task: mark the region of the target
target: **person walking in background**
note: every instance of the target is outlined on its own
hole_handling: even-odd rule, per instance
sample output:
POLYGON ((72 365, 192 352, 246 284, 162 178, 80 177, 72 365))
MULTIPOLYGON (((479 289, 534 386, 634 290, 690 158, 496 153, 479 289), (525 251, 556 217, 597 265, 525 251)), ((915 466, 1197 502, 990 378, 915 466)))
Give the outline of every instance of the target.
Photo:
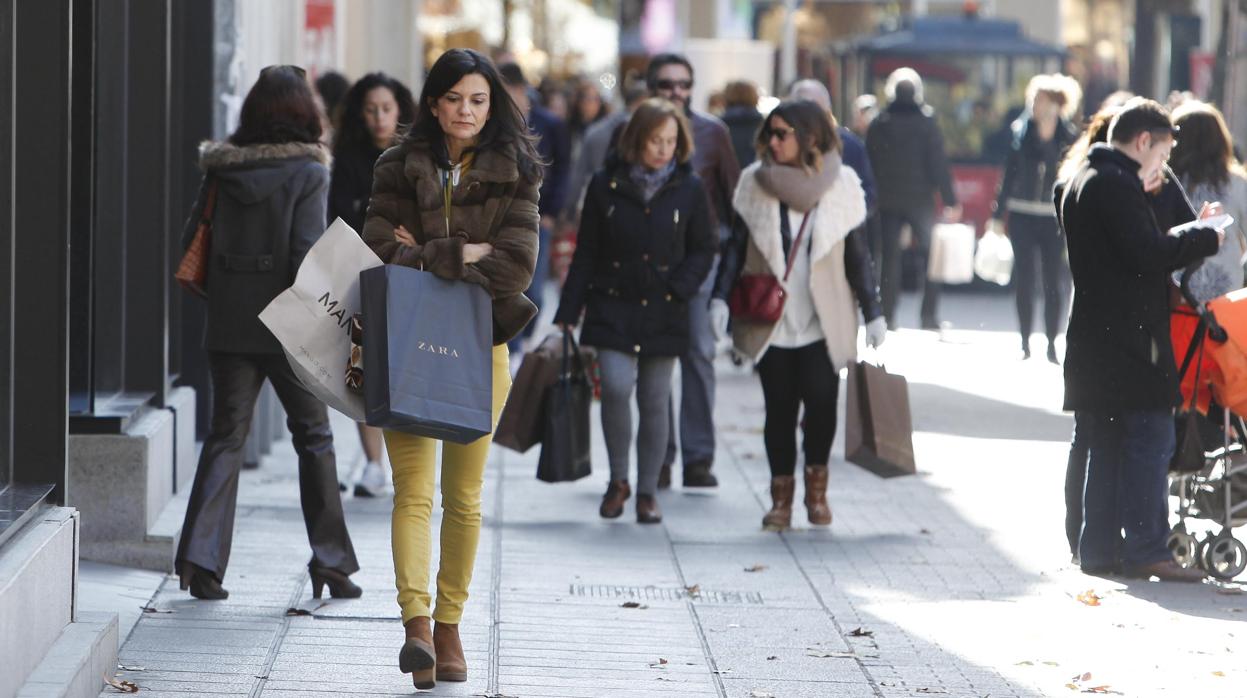
POLYGON ((645 82, 639 79, 624 79, 622 90, 624 108, 611 113, 588 128, 582 138, 575 166, 568 185, 568 198, 565 209, 566 219, 574 223, 578 221, 586 187, 594 174, 605 165, 607 158, 624 126, 637 106, 649 97, 649 89, 645 82))
POLYGON ((742 168, 752 163, 756 156, 754 147, 757 131, 764 118, 758 110, 759 96, 757 86, 749 81, 730 81, 724 89, 724 95, 726 107, 722 119, 728 129, 737 161, 742 168))
POLYGON ((335 453, 327 409, 295 376, 278 342, 257 316, 278 295, 291 286, 304 256, 324 232, 327 191, 329 186, 328 152, 321 144, 321 117, 303 69, 293 66, 265 67, 243 102, 238 129, 224 142, 205 142, 200 149, 200 165, 205 173, 199 195, 184 228, 182 247, 187 248, 207 207, 211 206, 212 238, 205 340, 213 389, 211 430, 203 444, 174 562, 182 587, 198 599, 225 599, 229 595, 222 585, 230 554, 243 451, 260 387, 269 379, 287 414, 287 423, 298 459, 301 503, 312 555, 308 568, 317 599, 327 584, 333 597, 356 598, 363 592, 347 578, 360 569, 346 525, 337 485, 335 453))
MULTIPOLYGON (((1196 228, 1176 238, 1158 227, 1143 186, 1161 170, 1173 146, 1175 132, 1168 113, 1156 102, 1136 97, 1114 116, 1108 128, 1108 143, 1091 147, 1087 163, 1063 186, 1058 203, 1059 219, 1066 235, 1075 293, 1067 338, 1064 409, 1075 412, 1079 430, 1088 427, 1089 457, 1083 503, 1083 521, 1078 553, 1082 570, 1090 574, 1122 573, 1141 578, 1156 576, 1163 580, 1199 581, 1203 572, 1180 568, 1166 547, 1168 503, 1166 472, 1175 447, 1173 412, 1179 396, 1169 323, 1169 272, 1216 253, 1222 236, 1210 228, 1196 228)), ((1205 205, 1200 218, 1219 213, 1219 206, 1205 205)))
POLYGON ((1244 286, 1243 257, 1247 250, 1247 172, 1235 156, 1233 140, 1223 116, 1215 106, 1193 101, 1179 106, 1172 117, 1180 135, 1170 158, 1170 167, 1185 188, 1191 202, 1217 201, 1236 221, 1228 230, 1227 238, 1217 255, 1208 259, 1190 278, 1190 289, 1197 299, 1203 303, 1244 286))
POLYGON ((1013 139, 989 226, 1003 234, 1007 231, 1015 254, 1013 278, 1023 358, 1030 359, 1030 345, 1035 299, 1035 271, 1037 262, 1042 269, 1041 281, 1044 303, 1044 327, 1047 340, 1047 360, 1058 364, 1056 341, 1065 310, 1062 288, 1066 265, 1064 258, 1064 241, 1057 224, 1052 195, 1062 156, 1079 136, 1071 120, 1079 107, 1082 92, 1072 78, 1058 74, 1037 76, 1031 79, 1026 92, 1026 111, 1013 124, 1013 139))
MULTIPOLYGON (((524 115, 528 126, 537 137, 536 141, 538 153, 547 166, 540 193, 540 239, 536 265, 531 284, 525 293, 540 311, 543 306, 545 284, 550 274, 550 249, 552 232, 556 224, 556 219, 563 209, 570 164, 570 135, 566 122, 530 100, 531 87, 517 63, 504 63, 497 69, 512 99, 524 115)), ((531 324, 511 342, 510 350, 518 354, 522 347, 522 341, 531 335, 533 328, 531 324)))
MULTIPOLYGON (((491 60, 472 49, 451 49, 436 61, 425 80, 413 125, 400 144, 384 152, 377 163, 363 238, 383 261, 424 269, 442 278, 479 284, 493 297, 494 342, 492 372, 494 425, 511 387, 507 345, 538 312, 523 292, 531 284, 539 237, 538 195, 542 162, 521 111, 510 96, 491 60)), ((436 681, 467 681, 467 666, 457 628, 468 596, 480 532, 484 470, 492 434, 465 445, 441 442, 441 487, 443 512, 435 608, 431 608, 429 586, 431 519, 439 440, 386 429, 385 436, 395 484, 392 539, 398 601, 407 639, 400 653, 400 670, 412 674, 416 688, 432 688, 436 681)))
MULTIPOLYGON (((366 75, 354 84, 343 98, 334 141, 334 158, 328 203, 328 223, 340 218, 362 235, 365 213, 373 184, 373 167, 383 151, 396 143, 400 127, 410 126, 415 117, 415 104, 410 90, 399 81, 379 71, 366 75)), ((390 478, 383 464, 382 430, 359 422, 358 427, 366 463, 351 472, 341 489, 345 490, 353 486, 354 496, 375 497, 383 494, 390 478)))
POLYGON ((802 79, 793 84, 789 95, 789 99, 803 99, 811 101, 823 108, 836 131, 841 144, 841 156, 843 164, 852 168, 859 178, 863 189, 869 214, 874 211, 877 203, 877 191, 874 173, 864 141, 849 129, 839 124, 832 109, 830 95, 826 87, 822 82, 812 79, 802 79))
MULTIPOLYGON (((588 130, 594 125, 609 117, 612 113, 610 106, 603 97, 601 90, 594 82, 586 78, 578 81, 573 91, 572 112, 571 117, 568 121, 571 143, 569 163, 578 163, 584 139, 588 130)), ((581 192, 577 189, 569 187, 566 193, 567 197, 574 197, 581 192)))
POLYGON ((763 518, 763 527, 775 531, 791 527, 797 453, 796 438, 799 411, 804 407, 804 500, 810 524, 829 525, 833 516, 826 499, 830 453, 836 429, 839 371, 856 360, 859 308, 866 322, 866 344, 876 348, 886 339, 886 326, 860 226, 866 218, 865 197, 856 174, 841 163, 839 138, 824 109, 810 101, 795 100, 782 103, 767 118, 756 142, 760 159, 743 172, 734 199, 737 222, 727 243, 715 286, 711 315, 716 336, 727 336, 729 319, 728 300, 737 281, 743 275, 772 275, 780 279, 785 292, 782 315, 776 323, 762 323, 739 317, 732 320, 732 340, 737 350, 755 361, 763 390, 765 410, 764 440, 771 472, 772 507, 763 518))
POLYGON ((938 190, 944 205, 943 217, 947 220, 960 220, 961 213, 952 184, 941 132, 930 108, 924 104, 922 79, 911 68, 899 68, 889 76, 885 89, 889 102, 888 107, 871 122, 866 139, 867 148, 877 182, 881 229, 881 285, 883 310, 890 327, 894 328, 899 324, 896 312, 901 286, 901 231, 903 226, 910 225, 924 280, 924 289, 920 314, 921 328, 939 329, 938 307, 940 284, 925 279, 931 240, 931 231, 936 219, 933 196, 938 190))
MULTIPOLYGON (((718 483, 712 471, 715 453, 713 411, 715 388, 714 360, 715 342, 707 315, 713 282, 713 267, 695 298, 690 299, 688 316, 690 324, 688 349, 680 356, 681 378, 681 403, 679 413, 679 448, 683 466, 683 487, 715 487, 718 483)), ((710 202, 710 212, 721 243, 726 238, 732 216, 731 197, 741 173, 727 128, 719 119, 692 108, 691 99, 694 75, 691 63, 682 55, 668 53, 654 56, 647 67, 647 82, 653 94, 673 102, 684 111, 692 127, 694 143, 692 166, 701 179, 710 202)), ((673 405, 667 452, 659 479, 659 488, 669 487, 671 467, 676 457, 675 410, 673 405)))
POLYGON ((849 127, 860 139, 865 139, 870 125, 879 113, 877 96, 871 94, 863 94, 854 99, 849 127))
POLYGON ((660 523, 661 513, 656 497, 660 467, 667 447, 668 407, 676 358, 685 351, 689 340, 689 307, 710 271, 719 243, 702 184, 689 162, 694 150, 691 128, 681 108, 657 97, 642 103, 627 124, 615 154, 591 182, 585 200, 577 246, 554 321, 570 332, 585 314, 581 342, 597 347, 602 383, 602 422, 610 463, 610 481, 599 511, 602 518, 619 518, 631 493, 629 467, 632 434, 631 399, 636 392, 640 421, 637 436, 637 522, 660 523))

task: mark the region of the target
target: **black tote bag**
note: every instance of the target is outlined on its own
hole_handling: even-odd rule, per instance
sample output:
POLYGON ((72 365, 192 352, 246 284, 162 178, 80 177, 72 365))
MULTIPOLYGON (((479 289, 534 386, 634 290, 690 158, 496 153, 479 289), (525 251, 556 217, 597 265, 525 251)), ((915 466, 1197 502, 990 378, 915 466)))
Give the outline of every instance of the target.
POLYGON ((537 472, 537 479, 551 483, 576 481, 591 474, 590 408, 593 398, 593 389, 587 374, 584 359, 574 338, 565 330, 560 374, 558 380, 547 388, 544 403, 544 425, 542 445, 537 472))
POLYGON ((389 263, 360 273, 360 285, 363 331, 364 396, 368 425, 464 444, 470 443, 490 433, 492 426, 492 306, 487 292, 476 284, 441 279, 433 274, 389 263))

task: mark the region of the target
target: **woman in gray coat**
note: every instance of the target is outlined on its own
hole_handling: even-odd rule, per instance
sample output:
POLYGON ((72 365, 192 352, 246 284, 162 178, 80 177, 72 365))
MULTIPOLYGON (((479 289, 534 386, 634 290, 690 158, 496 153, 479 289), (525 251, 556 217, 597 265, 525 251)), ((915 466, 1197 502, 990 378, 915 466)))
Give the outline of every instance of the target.
POLYGON ((205 142, 200 149, 200 165, 205 173, 199 196, 184 229, 183 246, 188 246, 201 217, 211 216, 212 236, 206 287, 208 307, 205 342, 212 379, 213 399, 211 431, 203 446, 175 560, 182 587, 199 599, 227 599, 228 593, 221 585, 230 553, 242 454, 259 389, 268 378, 287 412, 293 445, 299 457, 300 496, 312 554, 309 570, 317 599, 327 584, 333 597, 359 597, 362 591, 347 578, 359 568, 345 522, 337 484, 335 457, 327 410, 295 377, 278 342, 257 317, 272 299, 292 285, 301 260, 324 231, 329 180, 328 154, 320 143, 321 121, 303 70, 293 66, 265 67, 243 104, 238 128, 226 142, 205 142))

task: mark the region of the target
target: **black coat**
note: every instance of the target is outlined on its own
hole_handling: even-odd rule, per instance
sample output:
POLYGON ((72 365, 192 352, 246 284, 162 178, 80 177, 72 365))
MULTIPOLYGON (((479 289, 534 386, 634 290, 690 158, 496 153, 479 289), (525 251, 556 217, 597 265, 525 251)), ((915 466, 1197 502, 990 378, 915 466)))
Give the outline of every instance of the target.
POLYGON ((200 146, 200 166, 206 173, 197 199, 183 230, 182 248, 188 246, 198 224, 211 182, 217 184, 207 284, 206 350, 235 353, 281 353, 281 345, 257 316, 280 293, 293 285, 297 271, 305 255, 325 231, 329 153, 318 144, 295 143, 236 146, 227 142, 205 143, 200 146))
POLYGON ((957 205, 941 131, 929 108, 909 102, 898 102, 893 103, 871 123, 867 133, 866 144, 878 189, 878 201, 880 210, 907 210, 933 207, 933 195, 938 190, 945 206, 957 205))
POLYGON ((593 177, 587 189, 575 252, 562 293, 555 323, 578 324, 583 309, 582 343, 643 356, 678 356, 686 350, 689 331, 688 305, 712 267, 718 239, 701 180, 688 164, 681 164, 647 204, 639 187, 629 178, 627 165, 615 159, 593 177))
POLYGON ((369 143, 342 146, 335 151, 329 192, 327 224, 340 217, 358 233, 362 235, 366 211, 372 190, 374 166, 383 151, 369 143))
POLYGON ((1009 211, 1049 217, 1053 216, 1052 196, 1062 156, 1078 136, 1077 130, 1066 120, 1059 121, 1050 141, 1041 141, 1033 118, 1016 121, 1013 127, 1014 139, 1005 163, 1004 174, 995 204, 993 218, 1002 219, 1009 211))
POLYGON ((1167 273, 1217 252, 1219 244, 1215 230, 1198 228, 1180 237, 1167 236, 1158 225, 1139 177, 1139 163, 1104 144, 1092 148, 1088 162, 1058 194, 1057 207, 1066 236, 1074 285, 1074 303, 1068 330, 1065 369, 1065 409, 1113 414, 1125 411, 1169 409, 1180 401, 1170 334, 1167 273))
POLYGON ((727 127, 739 166, 743 169, 753 162, 756 158, 755 143, 758 131, 764 119, 756 108, 743 106, 728 107, 721 119, 727 127))

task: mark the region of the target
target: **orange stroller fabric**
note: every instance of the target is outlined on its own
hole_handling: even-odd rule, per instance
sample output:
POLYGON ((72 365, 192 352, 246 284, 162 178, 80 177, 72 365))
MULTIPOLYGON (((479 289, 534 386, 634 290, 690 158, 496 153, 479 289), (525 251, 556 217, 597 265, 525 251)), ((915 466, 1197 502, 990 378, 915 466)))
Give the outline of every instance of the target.
POLYGON ((1212 376, 1214 393, 1219 404, 1239 415, 1247 415, 1247 289, 1242 289, 1210 301, 1207 306, 1229 337, 1224 344, 1209 340, 1206 349, 1213 357, 1217 367, 1212 376))
MULTIPOLYGON (((1201 362, 1198 348, 1185 375, 1181 377, 1182 409, 1187 409, 1190 404, 1198 372, 1200 381, 1200 387, 1196 409, 1204 415, 1208 412, 1212 394, 1210 387, 1217 369, 1217 365, 1212 352, 1211 342, 1207 340, 1201 362)), ((1171 338, 1176 366, 1180 369, 1199 323, 1199 316, 1187 305, 1183 304, 1172 310, 1170 315, 1171 331, 1171 338)))

